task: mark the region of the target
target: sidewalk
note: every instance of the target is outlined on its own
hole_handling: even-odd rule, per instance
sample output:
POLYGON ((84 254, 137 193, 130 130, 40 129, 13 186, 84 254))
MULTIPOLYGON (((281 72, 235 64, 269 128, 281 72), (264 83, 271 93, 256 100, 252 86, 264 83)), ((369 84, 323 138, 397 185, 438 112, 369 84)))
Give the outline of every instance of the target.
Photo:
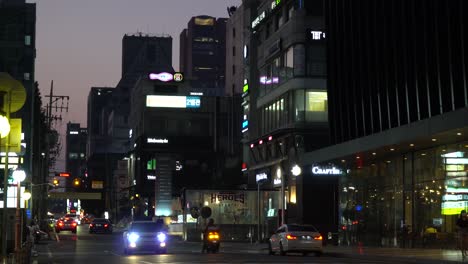
MULTIPOLYGON (((387 260, 397 263, 462 263, 462 258, 460 250, 446 249, 408 248, 409 249, 395 248, 367 247, 349 246, 338 246, 328 245, 324 247, 324 256, 340 258, 352 258, 378 261, 387 260)), ((240 252, 246 252, 262 254, 268 254, 268 245, 264 243, 259 244, 255 243, 229 242, 221 242, 221 248, 229 251, 234 250, 240 252)), ((178 242, 181 243, 186 243, 199 245, 199 242, 178 242)), ((468 259, 464 261, 468 264, 468 259)))
POLYGON ((446 249, 437 249, 415 248, 410 249, 394 248, 363 247, 351 246, 329 246, 324 247, 324 255, 340 258, 362 258, 368 260, 378 260, 380 261, 385 259, 393 261, 398 263, 402 262, 407 263, 462 263, 462 258, 460 250, 446 249))

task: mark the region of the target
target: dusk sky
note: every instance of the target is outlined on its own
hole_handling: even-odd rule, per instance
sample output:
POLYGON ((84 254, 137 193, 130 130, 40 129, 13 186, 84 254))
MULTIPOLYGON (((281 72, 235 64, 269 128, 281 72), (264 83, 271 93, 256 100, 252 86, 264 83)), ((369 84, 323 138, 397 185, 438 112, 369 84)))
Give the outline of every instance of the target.
POLYGON ((105 86, 114 87, 120 81, 122 37, 126 34, 139 32, 153 34, 167 34, 173 37, 173 65, 175 69, 179 70, 179 34, 187 25, 190 18, 199 15, 207 15, 215 17, 228 17, 227 6, 240 6, 242 0, 139 0, 135 1, 125 0, 41 0, 33 1, 29 0, 27 2, 36 3, 37 12, 36 29, 36 79, 40 85, 42 96, 49 93, 51 80, 54 80, 54 95, 70 95, 70 108, 69 113, 63 115, 63 123, 76 122, 86 128, 86 101, 91 86, 105 86))

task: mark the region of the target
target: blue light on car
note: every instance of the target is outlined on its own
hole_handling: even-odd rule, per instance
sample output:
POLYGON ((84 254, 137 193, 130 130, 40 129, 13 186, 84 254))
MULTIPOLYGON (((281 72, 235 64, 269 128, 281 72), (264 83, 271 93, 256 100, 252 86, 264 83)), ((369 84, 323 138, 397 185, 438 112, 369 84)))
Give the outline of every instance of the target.
POLYGON ((127 236, 127 238, 130 243, 134 243, 139 239, 139 235, 136 233, 129 233, 127 236))
POLYGON ((164 242, 166 239, 166 234, 162 233, 158 233, 157 236, 159 242, 164 242))

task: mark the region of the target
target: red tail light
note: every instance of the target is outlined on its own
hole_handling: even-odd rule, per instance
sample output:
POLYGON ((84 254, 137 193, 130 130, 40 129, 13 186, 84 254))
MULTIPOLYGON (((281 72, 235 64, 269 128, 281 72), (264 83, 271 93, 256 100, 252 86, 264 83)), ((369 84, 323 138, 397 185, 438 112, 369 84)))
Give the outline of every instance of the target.
POLYGON ((296 240, 297 238, 298 237, 290 234, 289 234, 285 237, 289 240, 296 240))
POLYGON ((107 228, 108 226, 108 224, 104 224, 104 227, 107 228))
POLYGON ((95 224, 90 224, 89 227, 93 227, 94 225, 95 224))
POLYGON ((64 225, 63 222, 59 222, 58 224, 59 226, 63 226, 64 225))
POLYGON ((73 221, 72 226, 76 227, 74 226, 77 226, 77 224, 78 223, 74 222, 73 221))
POLYGON ((323 239, 321 235, 316 235, 318 236, 314 236, 314 240, 322 240, 323 239))

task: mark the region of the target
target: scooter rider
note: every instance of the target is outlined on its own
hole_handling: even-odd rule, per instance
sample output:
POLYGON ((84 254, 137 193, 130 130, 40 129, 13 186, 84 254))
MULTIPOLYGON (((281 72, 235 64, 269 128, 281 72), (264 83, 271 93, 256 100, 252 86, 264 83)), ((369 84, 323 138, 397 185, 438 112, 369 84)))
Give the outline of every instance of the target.
POLYGON ((204 253, 206 251, 207 247, 208 233, 210 229, 211 228, 215 227, 214 220, 213 218, 210 218, 204 230, 203 235, 203 242, 202 253, 204 253))

